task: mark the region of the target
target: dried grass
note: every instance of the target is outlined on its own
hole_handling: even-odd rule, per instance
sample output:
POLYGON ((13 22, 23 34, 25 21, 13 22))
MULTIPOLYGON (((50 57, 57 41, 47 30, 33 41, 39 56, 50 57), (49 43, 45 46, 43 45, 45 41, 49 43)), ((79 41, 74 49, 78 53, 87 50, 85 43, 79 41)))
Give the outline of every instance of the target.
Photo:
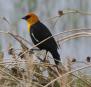
MULTIPOLYGON (((41 57, 35 55, 33 51, 31 50, 33 49, 40 44, 51 38, 52 37, 49 37, 42 41, 36 45, 35 45, 29 49, 27 46, 27 44, 30 44, 30 43, 23 38, 18 35, 12 34, 14 33, 0 31, 0 33, 6 34, 9 35, 15 39, 19 42, 22 48, 21 51, 22 52, 17 54, 16 55, 15 50, 13 47, 9 49, 9 55, 11 55, 11 59, 9 59, 13 61, 8 61, 4 62, 3 59, 3 53, 0 53, 0 87, 82 87, 91 87, 90 79, 91 81, 90 74, 89 76, 85 74, 79 74, 79 71, 82 72, 81 70, 86 69, 90 67, 91 67, 91 64, 87 62, 86 63, 85 62, 86 66, 78 68, 79 69, 73 69, 70 67, 74 64, 70 59, 72 58, 68 58, 68 59, 67 63, 61 66, 60 67, 62 68, 57 68, 55 64, 50 64, 50 60, 49 62, 48 58, 52 58, 47 56, 46 62, 43 61, 41 57), (36 60, 34 60, 35 58, 33 57, 36 57, 36 60), (25 42, 27 43, 26 45, 25 42), (10 69, 9 67, 10 65, 10 69), (18 55, 19 54, 21 55, 18 55)), ((53 37, 61 37, 56 41, 62 43, 71 39, 82 37, 84 37, 91 36, 91 29, 87 29, 83 28, 85 29, 72 29, 67 31, 61 32, 57 34, 52 36, 53 37), (77 31, 75 34, 74 31, 77 31)), ((63 15, 71 13, 78 13, 82 15, 91 15, 90 13, 86 13, 76 10, 72 10, 74 11, 68 11, 70 12, 65 11, 61 11, 59 12, 59 16, 53 17, 47 20, 47 21, 54 18, 63 16, 63 15)), ((1 18, 4 20, 8 22, 5 18, 1 18)), ((75 63, 78 63, 76 60, 75 63)), ((45 55, 41 56, 44 57, 44 56, 45 55)))

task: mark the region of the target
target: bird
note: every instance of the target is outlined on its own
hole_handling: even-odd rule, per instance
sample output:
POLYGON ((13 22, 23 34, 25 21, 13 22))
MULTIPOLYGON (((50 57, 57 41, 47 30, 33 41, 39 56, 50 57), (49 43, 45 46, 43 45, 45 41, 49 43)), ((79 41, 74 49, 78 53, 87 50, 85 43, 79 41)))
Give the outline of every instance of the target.
POLYGON ((35 45, 39 43, 45 39, 49 37, 51 37, 51 38, 42 43, 37 46, 40 50, 46 50, 46 52, 50 52, 54 59, 55 64, 58 65, 59 65, 59 61, 61 61, 60 56, 58 52, 58 46, 54 38, 52 37, 52 33, 50 31, 47 27, 47 26, 42 23, 39 19, 39 18, 35 13, 31 12, 29 13, 25 16, 21 18, 24 19, 26 22, 27 20, 28 31, 32 40, 32 41, 34 44, 35 45))

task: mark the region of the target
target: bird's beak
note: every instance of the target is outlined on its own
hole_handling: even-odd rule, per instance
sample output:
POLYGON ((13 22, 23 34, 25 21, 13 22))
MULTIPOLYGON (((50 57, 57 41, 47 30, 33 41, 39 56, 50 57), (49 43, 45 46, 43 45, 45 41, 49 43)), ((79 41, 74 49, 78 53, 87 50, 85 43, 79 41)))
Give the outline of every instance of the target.
POLYGON ((25 16, 20 19, 22 19, 27 20, 27 16, 25 16))

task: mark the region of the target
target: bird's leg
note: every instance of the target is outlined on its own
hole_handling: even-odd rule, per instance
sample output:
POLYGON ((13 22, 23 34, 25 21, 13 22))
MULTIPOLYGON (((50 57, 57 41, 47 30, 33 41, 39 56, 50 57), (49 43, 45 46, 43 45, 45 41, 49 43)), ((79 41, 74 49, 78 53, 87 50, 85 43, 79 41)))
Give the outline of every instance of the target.
POLYGON ((48 51, 47 50, 43 61, 45 62, 47 59, 47 55, 48 51))

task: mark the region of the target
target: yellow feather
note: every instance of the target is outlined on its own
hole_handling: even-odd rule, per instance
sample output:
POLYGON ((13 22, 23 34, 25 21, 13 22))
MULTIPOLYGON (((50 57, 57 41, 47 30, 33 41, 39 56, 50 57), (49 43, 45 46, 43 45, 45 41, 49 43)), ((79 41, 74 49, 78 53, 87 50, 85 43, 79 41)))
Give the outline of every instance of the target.
POLYGON ((32 14, 29 16, 32 16, 28 19, 27 20, 28 25, 27 23, 28 28, 28 32, 30 32, 31 26, 40 20, 38 18, 36 15, 32 14))
POLYGON ((30 32, 31 25, 32 24, 28 23, 28 32, 30 32))

